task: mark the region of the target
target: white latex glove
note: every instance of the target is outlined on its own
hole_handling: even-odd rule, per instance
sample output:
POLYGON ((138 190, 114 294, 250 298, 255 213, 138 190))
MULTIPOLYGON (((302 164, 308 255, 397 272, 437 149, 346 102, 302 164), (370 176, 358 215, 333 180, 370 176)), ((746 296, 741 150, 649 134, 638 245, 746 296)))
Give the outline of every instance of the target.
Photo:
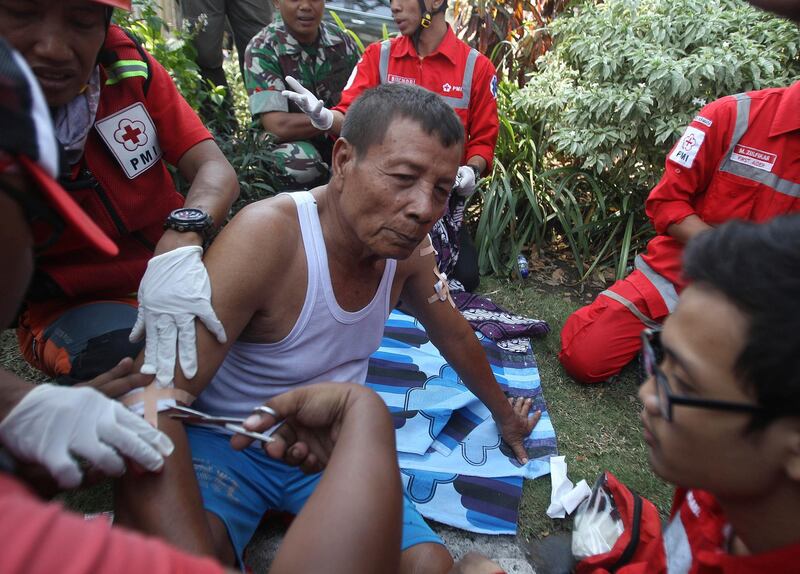
POLYGON ((316 97, 315 95, 300 84, 297 80, 290 76, 286 76, 285 80, 287 84, 291 89, 282 91, 282 95, 297 104, 301 109, 310 119, 313 126, 322 131, 326 131, 330 129, 333 123, 333 115, 332 111, 324 107, 324 102, 316 97))
POLYGON ((459 167, 453 189, 454 192, 463 197, 467 197, 473 194, 475 190, 477 182, 474 170, 468 165, 464 165, 459 167))
POLYGON ((165 457, 173 452, 174 446, 170 439, 120 403, 89 387, 71 388, 44 384, 37 386, 25 395, 0 424, 0 440, 16 457, 45 466, 62 488, 75 488, 81 483, 82 472, 73 455, 83 457, 95 468, 110 476, 119 476, 125 471, 125 463, 121 455, 131 459, 151 471, 159 471, 163 466, 165 457))
POLYGON ((217 317, 211 305, 211 286, 207 271, 202 261, 203 248, 199 246, 184 246, 150 259, 138 292, 139 306, 137 320, 130 334, 131 342, 139 340, 146 334, 145 357, 140 371, 145 374, 155 374, 158 385, 162 387, 170 386, 173 381, 176 357, 176 348, 183 374, 190 379, 195 376, 197 369, 195 318, 199 318, 220 343, 225 343, 227 339, 223 326, 217 317))

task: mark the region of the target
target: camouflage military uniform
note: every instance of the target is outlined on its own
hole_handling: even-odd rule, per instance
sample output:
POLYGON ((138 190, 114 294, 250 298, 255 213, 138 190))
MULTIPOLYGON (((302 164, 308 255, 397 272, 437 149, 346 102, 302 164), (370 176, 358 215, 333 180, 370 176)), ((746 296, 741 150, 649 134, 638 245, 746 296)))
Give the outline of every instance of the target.
MULTIPOLYGON (((329 109, 338 103, 341 93, 359 57, 358 49, 353 39, 333 25, 322 22, 317 42, 308 46, 301 45, 289 32, 280 18, 276 17, 273 23, 261 30, 250 42, 245 53, 245 84, 249 97, 250 111, 254 116, 273 111, 303 113, 300 109, 280 94, 286 87, 284 79, 287 75, 292 76, 324 102, 329 109)), ((274 151, 278 158, 284 160, 283 173, 278 176, 285 184, 287 189, 305 189, 326 181, 328 177, 332 141, 324 135, 307 141, 287 142, 276 145, 274 151)))

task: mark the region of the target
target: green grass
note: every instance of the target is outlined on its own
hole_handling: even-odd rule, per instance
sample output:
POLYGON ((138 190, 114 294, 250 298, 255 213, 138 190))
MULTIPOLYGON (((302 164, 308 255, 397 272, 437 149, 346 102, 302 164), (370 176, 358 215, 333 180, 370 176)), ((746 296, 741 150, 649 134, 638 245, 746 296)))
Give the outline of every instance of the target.
MULTIPOLYGON (((664 515, 670 504, 671 489, 651 472, 647 463, 647 452, 641 436, 638 414, 640 404, 636 396, 635 370, 630 367, 623 372, 618 381, 612 384, 580 385, 570 379, 558 364, 559 334, 566 317, 581 304, 573 294, 543 289, 532 281, 512 281, 484 276, 480 289, 499 304, 519 314, 547 320, 552 331, 545 339, 534 340, 534 349, 540 370, 543 389, 557 437, 560 454, 566 456, 570 478, 575 482, 585 478, 591 485, 601 470, 609 470, 635 491, 654 502, 664 515)), ((539 538, 552 532, 569 529, 570 520, 550 520, 544 512, 549 504, 550 482, 548 476, 534 481, 526 481, 520 508, 519 535, 524 540, 539 538)), ((111 509, 111 492, 108 481, 91 488, 77 491, 65 497, 66 504, 79 512, 95 512, 111 509)), ((32 380, 42 381, 44 377, 21 360, 17 352, 16 341, 12 331, 5 331, 0 338, 0 365, 32 380)))
MULTIPOLYGON (((566 456, 569 477, 574 483, 584 478, 591 485, 602 470, 609 470, 636 492, 654 502, 665 517, 671 501, 672 488, 652 473, 647 462, 647 452, 642 437, 638 416, 641 406, 636 395, 637 385, 634 368, 629 366, 613 384, 578 385, 564 372, 557 359, 560 343, 559 332, 568 315, 581 304, 567 294, 545 291, 528 281, 489 278, 482 278, 481 290, 499 304, 519 314, 547 320, 552 330, 545 338, 533 341, 534 351, 539 366, 543 390, 558 442, 559 454, 566 456)), ((525 482, 519 517, 519 536, 525 540, 541 537, 553 532, 570 528, 571 520, 551 520, 545 513, 550 497, 550 480, 547 476, 537 480, 525 482)))

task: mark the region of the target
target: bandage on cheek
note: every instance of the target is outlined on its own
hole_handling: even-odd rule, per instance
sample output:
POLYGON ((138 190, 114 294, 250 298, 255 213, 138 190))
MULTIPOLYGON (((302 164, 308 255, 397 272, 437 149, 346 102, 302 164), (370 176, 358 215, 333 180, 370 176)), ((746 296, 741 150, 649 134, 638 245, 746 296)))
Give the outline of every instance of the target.
POLYGON ((155 381, 145 388, 132 390, 123 397, 120 401, 132 411, 140 415, 155 428, 158 428, 158 413, 165 411, 176 405, 178 401, 187 406, 191 405, 196 398, 186 391, 172 387, 159 387, 155 381))

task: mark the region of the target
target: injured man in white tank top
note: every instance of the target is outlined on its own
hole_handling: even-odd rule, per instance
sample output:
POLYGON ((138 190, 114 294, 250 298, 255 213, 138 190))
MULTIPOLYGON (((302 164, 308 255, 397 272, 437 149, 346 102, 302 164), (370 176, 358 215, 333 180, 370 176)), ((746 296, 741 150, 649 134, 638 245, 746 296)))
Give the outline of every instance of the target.
MULTIPOLYGON (((206 252, 204 260, 211 283, 212 305, 226 332, 227 342, 222 344, 197 320, 198 372, 188 380, 176 365, 174 387, 197 398, 191 407, 214 415, 245 418, 275 395, 299 386, 325 381, 365 383, 369 357, 380 344, 386 318, 398 302, 424 325, 430 339, 472 392, 489 408, 507 444, 522 463, 527 462, 522 442, 539 420, 539 413, 530 413, 531 400, 508 401, 494 377, 479 341, 448 295, 446 278, 438 271, 428 232, 445 211, 461 159, 464 135, 458 116, 436 95, 415 87, 392 84, 368 91, 348 110, 341 136, 334 145, 330 183, 310 191, 283 194, 248 205, 230 221, 206 252)), ((157 426, 171 437, 176 446, 162 473, 123 477, 116 511, 122 522, 195 551, 212 554, 229 563, 240 561, 245 547, 267 509, 297 511, 310 494, 319 475, 303 476, 299 469, 314 473, 324 468, 325 459, 314 455, 306 443, 315 437, 296 437, 289 423, 278 429, 267 447, 272 459, 256 446, 233 451, 226 429, 189 426, 160 412, 157 426)), ((402 570, 435 571, 449 560, 449 553, 407 500, 404 513, 402 570)))

